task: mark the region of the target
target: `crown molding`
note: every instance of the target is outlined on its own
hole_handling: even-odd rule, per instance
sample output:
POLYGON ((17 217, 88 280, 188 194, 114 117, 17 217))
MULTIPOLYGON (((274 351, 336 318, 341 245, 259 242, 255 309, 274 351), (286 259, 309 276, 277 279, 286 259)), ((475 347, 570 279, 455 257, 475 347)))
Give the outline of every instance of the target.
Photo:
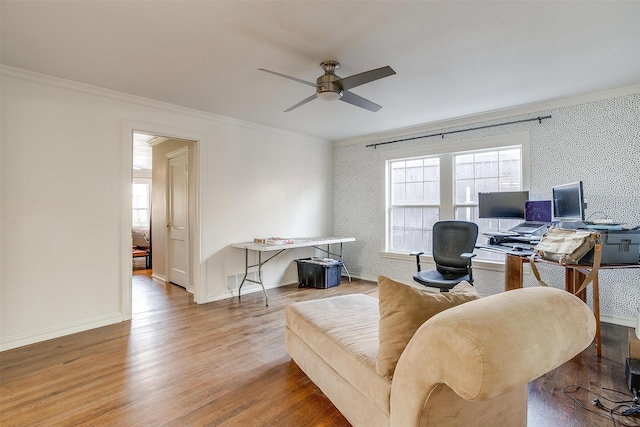
POLYGON ((439 121, 366 135, 334 142, 334 147, 359 144, 413 136, 436 131, 510 117, 534 113, 609 99, 636 94, 640 94, 640 84, 637 84, 614 89, 575 96, 556 99, 511 107, 439 121))
POLYGON ((52 76, 2 64, 0 64, 0 76, 8 77, 27 82, 45 85, 124 102, 184 115, 209 121, 247 128, 287 137, 293 137, 311 143, 326 145, 333 143, 327 140, 246 121, 177 105, 139 96, 112 90, 75 81, 52 76))
POLYGON ((150 146, 153 147, 162 143, 169 139, 170 138, 165 137, 157 136, 152 138, 146 143, 150 146))

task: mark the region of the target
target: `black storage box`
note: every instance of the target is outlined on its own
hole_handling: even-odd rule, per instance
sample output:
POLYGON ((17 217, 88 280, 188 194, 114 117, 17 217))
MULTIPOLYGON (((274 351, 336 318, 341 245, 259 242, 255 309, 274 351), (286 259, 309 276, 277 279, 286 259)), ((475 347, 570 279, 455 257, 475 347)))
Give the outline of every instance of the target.
POLYGON ((342 262, 336 260, 324 258, 308 258, 296 260, 298 272, 298 277, 299 285, 303 287, 323 288, 327 288, 339 285, 341 280, 342 262))
MULTIPOLYGON (((601 235, 599 242, 602 246, 601 260, 601 264, 638 264, 640 261, 640 230, 597 230, 601 235)), ((593 263, 593 249, 579 261, 582 262, 593 263)))

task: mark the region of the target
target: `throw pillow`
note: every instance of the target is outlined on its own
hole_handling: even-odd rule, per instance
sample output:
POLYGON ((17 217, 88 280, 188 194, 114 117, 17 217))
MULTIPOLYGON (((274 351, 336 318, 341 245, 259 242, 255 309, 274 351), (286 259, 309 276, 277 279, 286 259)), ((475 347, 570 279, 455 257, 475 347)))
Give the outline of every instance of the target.
POLYGON ((448 292, 442 293, 432 292, 395 281, 383 276, 379 276, 378 281, 379 305, 380 316, 379 325, 379 350, 377 355, 376 368, 378 374, 390 380, 393 376, 394 371, 400 356, 418 328, 431 317, 440 312, 468 301, 478 299, 479 295, 473 286, 465 281, 457 285, 448 292))

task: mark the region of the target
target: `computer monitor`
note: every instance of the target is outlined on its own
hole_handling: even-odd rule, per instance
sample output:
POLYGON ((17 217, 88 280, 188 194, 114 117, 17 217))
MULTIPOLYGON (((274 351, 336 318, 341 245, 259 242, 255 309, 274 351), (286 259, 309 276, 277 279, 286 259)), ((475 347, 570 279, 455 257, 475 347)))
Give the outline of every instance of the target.
POLYGON ((581 180, 577 182, 555 186, 552 189, 553 221, 584 221, 585 217, 584 206, 583 184, 581 180))
POLYGON ((528 199, 529 191, 513 191, 511 192, 500 192, 478 193, 478 214, 479 218, 525 219, 525 203, 528 199))

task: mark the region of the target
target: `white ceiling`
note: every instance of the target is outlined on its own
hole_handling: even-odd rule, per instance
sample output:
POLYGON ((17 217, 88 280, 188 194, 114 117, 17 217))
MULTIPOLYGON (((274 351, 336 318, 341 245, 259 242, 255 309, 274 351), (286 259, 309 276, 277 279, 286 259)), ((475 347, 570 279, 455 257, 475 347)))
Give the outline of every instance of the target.
POLYGON ((1 60, 3 64, 329 140, 336 140, 559 98, 578 95, 640 83, 640 1, 197 1, 1 1, 1 60), (285 114, 284 110, 313 93, 312 87, 256 70, 262 67, 312 82, 322 74, 319 62, 330 59, 341 62, 337 75, 344 77, 389 64, 398 74, 352 89, 356 93, 384 107, 375 113, 341 102, 316 100, 285 114))
POLYGON ((139 133, 133 133, 133 139, 132 143, 133 149, 132 165, 134 170, 152 170, 152 148, 148 143, 156 136, 139 133))

